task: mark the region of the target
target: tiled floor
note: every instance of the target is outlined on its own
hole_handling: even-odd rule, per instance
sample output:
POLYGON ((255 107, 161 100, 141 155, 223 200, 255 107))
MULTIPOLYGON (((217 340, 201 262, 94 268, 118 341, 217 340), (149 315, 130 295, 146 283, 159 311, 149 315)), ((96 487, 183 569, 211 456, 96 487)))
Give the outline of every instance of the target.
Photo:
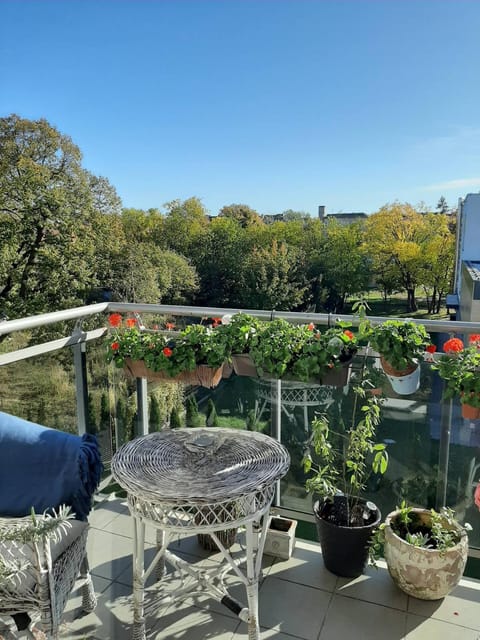
MULTIPOLYGON (((354 580, 338 578, 324 569, 318 544, 298 541, 293 557, 288 562, 264 556, 264 579, 260 588, 260 623, 262 627, 262 639, 344 640, 350 638, 358 640, 480 640, 480 581, 465 579, 444 601, 428 602, 408 597, 394 586, 384 566, 377 570, 369 568, 363 576, 354 580)), ((62 640, 122 640, 131 638, 132 526, 125 504, 118 500, 101 504, 91 518, 89 554, 98 600, 96 612, 80 616, 80 597, 78 592, 74 593, 68 604, 61 636, 62 640)), ((205 596, 157 609, 153 600, 159 589, 151 583, 147 590, 147 640, 247 640, 247 626, 220 604, 205 596)), ((173 543, 176 553, 198 565, 205 566, 213 561, 192 536, 173 543)), ((244 588, 233 575, 228 581, 233 596, 246 603, 244 588)), ((148 553, 153 554, 155 536, 153 530, 147 532, 148 553)), ((178 578, 172 574, 166 581, 173 589, 178 585, 178 578)))

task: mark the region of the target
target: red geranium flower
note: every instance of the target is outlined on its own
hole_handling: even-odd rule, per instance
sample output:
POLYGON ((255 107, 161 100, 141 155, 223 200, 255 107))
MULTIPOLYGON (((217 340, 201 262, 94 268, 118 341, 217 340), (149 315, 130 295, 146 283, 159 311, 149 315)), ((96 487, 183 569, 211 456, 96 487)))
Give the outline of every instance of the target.
POLYGON ((315 329, 315 325, 314 323, 310 323, 307 327, 307 328, 309 331, 313 331, 315 329))
POLYGON ((426 347, 426 350, 427 352, 432 354, 436 352, 437 348, 435 345, 431 344, 426 347))
POLYGON ((175 324, 171 322, 166 322, 165 325, 166 329, 170 331, 171 330, 175 329, 175 324))
POLYGON ((132 327, 136 326, 137 322, 138 321, 134 318, 128 318, 126 321, 126 325, 128 328, 132 328, 132 327))
POLYGON ((480 334, 471 334, 469 338, 469 343, 478 347, 480 346, 480 334))
POLYGON ((451 338, 445 342, 443 346, 443 349, 445 353, 449 353, 462 351, 464 347, 463 341, 458 338, 451 338))
POLYGON ((115 351, 119 349, 120 345, 118 342, 113 342, 111 345, 111 349, 115 351))
POLYGON ((122 322, 122 318, 121 314, 117 313, 114 313, 109 316, 108 321, 109 325, 112 327, 116 328, 120 326, 122 322))
POLYGON ((344 335, 345 335, 351 340, 353 340, 354 336, 354 334, 349 330, 344 330, 344 335))
POLYGON ((172 356, 173 352, 169 347, 164 347, 162 351, 165 356, 168 357, 172 356))

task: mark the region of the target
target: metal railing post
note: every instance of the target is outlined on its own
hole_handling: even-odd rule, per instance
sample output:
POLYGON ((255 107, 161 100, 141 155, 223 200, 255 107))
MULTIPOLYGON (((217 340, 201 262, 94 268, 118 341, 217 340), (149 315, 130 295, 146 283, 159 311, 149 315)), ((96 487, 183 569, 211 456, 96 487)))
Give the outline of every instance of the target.
POLYGON ((73 352, 75 383, 76 404, 77 412, 77 427, 79 435, 87 434, 88 428, 87 422, 88 410, 88 389, 87 378, 86 355, 86 346, 83 342, 72 346, 73 352))
POLYGON ((137 436, 147 435, 149 431, 148 416, 148 403, 147 382, 146 378, 136 378, 137 404, 137 436))

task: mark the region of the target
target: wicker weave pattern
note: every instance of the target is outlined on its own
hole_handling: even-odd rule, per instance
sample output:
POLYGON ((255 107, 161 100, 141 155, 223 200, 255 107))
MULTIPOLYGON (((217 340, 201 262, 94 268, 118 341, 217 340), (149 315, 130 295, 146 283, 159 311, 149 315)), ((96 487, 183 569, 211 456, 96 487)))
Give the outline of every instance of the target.
MULTIPOLYGON (((31 551, 20 563, 25 566, 22 572, 34 577, 34 586, 27 589, 23 586, 20 592, 14 588, 20 583, 14 577, 0 584, 0 616, 6 616, 21 612, 34 613, 40 620, 43 632, 55 638, 64 608, 85 557, 88 526, 83 531, 52 564, 49 537, 43 537, 36 545, 32 542, 27 545, 31 551)), ((26 545, 10 542, 0 544, 0 552, 6 563, 12 563, 14 556, 17 561, 26 545)), ((30 517, 23 518, 0 518, 0 528, 13 528, 29 521, 30 517)), ((89 574, 85 578, 84 590, 88 590, 88 601, 94 601, 94 595, 89 574)))
POLYGON ((274 439, 259 433, 217 428, 198 428, 159 432, 138 438, 126 444, 117 452, 112 461, 112 472, 118 483, 132 495, 132 506, 135 511, 144 512, 143 500, 159 509, 168 520, 174 520, 173 512, 179 509, 187 516, 190 509, 211 504, 227 504, 225 511, 228 522, 233 518, 228 515, 228 504, 233 501, 238 502, 239 514, 250 514, 271 497, 271 485, 288 471, 290 457, 285 448, 274 439))

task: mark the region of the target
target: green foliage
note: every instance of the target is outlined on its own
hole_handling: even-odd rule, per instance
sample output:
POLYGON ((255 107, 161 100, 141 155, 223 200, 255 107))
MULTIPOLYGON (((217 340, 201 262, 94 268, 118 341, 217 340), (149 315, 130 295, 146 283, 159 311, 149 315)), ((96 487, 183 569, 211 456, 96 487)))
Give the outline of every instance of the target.
POLYGON ((439 375, 445 382, 444 399, 449 399, 459 396, 460 402, 477 408, 480 407, 480 352, 476 343, 471 345, 457 352, 454 352, 441 354, 435 365, 431 368, 438 370, 439 375))
POLYGON ((195 395, 191 394, 186 401, 186 426, 190 428, 195 427, 201 426, 201 419, 199 414, 198 405, 195 395))
POLYGON ((316 329, 313 324, 307 325, 294 325, 282 319, 278 319, 268 322, 262 323, 250 347, 250 353, 254 363, 260 375, 269 375, 274 378, 281 378, 287 375, 299 380, 306 382, 313 379, 322 379, 331 369, 340 367, 344 361, 348 361, 356 352, 355 337, 351 332, 345 329, 346 324, 342 323, 323 332, 316 329))
POLYGON ((230 316, 224 316, 221 323, 216 330, 224 336, 228 345, 228 349, 231 354, 242 354, 249 353, 251 347, 255 342, 262 327, 263 323, 258 319, 250 315, 243 313, 237 313, 230 316))
MULTIPOLYGON (((113 334, 109 338, 107 349, 107 362, 113 362, 119 369, 124 366, 126 357, 135 360, 143 360, 148 368, 153 371, 161 371, 172 377, 186 371, 192 371, 199 365, 205 365, 215 368, 220 367, 230 355, 227 336, 217 331, 213 328, 202 325, 190 325, 173 338, 169 333, 155 330, 149 331, 138 328, 133 319, 126 319, 126 327, 121 321, 113 328, 113 334)), ((111 314, 116 318, 120 314, 111 314)))
POLYGON ((253 224, 264 224, 258 213, 247 205, 243 204, 230 204, 232 205, 225 206, 219 211, 218 216, 229 218, 235 221, 243 227, 247 227, 253 224))
POLYGON ((152 432, 160 431, 162 426, 160 410, 159 403, 158 399, 153 395, 150 399, 149 424, 149 431, 152 432))
POLYGON ((365 489, 367 479, 372 472, 383 475, 387 471, 388 455, 385 443, 375 443, 375 434, 381 419, 381 398, 367 393, 371 386, 367 378, 363 378, 358 386, 354 389, 355 397, 351 425, 346 427, 341 418, 332 430, 329 420, 325 414, 317 416, 312 423, 312 433, 302 462, 305 473, 312 474, 306 481, 307 491, 315 493, 324 498, 331 498, 339 491, 348 496, 353 505, 365 489))
POLYGON ((172 410, 170 417, 170 428, 173 429, 181 428, 183 426, 182 423, 179 410, 176 406, 172 410))
POLYGON ((471 530, 471 526, 467 523, 462 527, 458 522, 452 509, 444 507, 439 512, 433 509, 429 510, 419 510, 409 506, 403 501, 391 517, 388 524, 384 522, 373 533, 369 550, 369 559, 374 566, 376 561, 384 556, 385 536, 385 530, 387 526, 391 527, 392 532, 412 546, 427 549, 433 549, 444 552, 458 544, 467 531, 471 530))
POLYGON ((218 427, 219 425, 218 417, 215 405, 212 399, 210 398, 207 403, 206 426, 209 427, 218 427))
POLYGON ((397 370, 402 371, 406 369, 417 361, 423 359, 426 347, 431 344, 431 340, 423 325, 417 324, 411 321, 388 320, 383 323, 376 326, 366 332, 366 336, 369 340, 372 347, 381 354, 390 365, 397 370))

